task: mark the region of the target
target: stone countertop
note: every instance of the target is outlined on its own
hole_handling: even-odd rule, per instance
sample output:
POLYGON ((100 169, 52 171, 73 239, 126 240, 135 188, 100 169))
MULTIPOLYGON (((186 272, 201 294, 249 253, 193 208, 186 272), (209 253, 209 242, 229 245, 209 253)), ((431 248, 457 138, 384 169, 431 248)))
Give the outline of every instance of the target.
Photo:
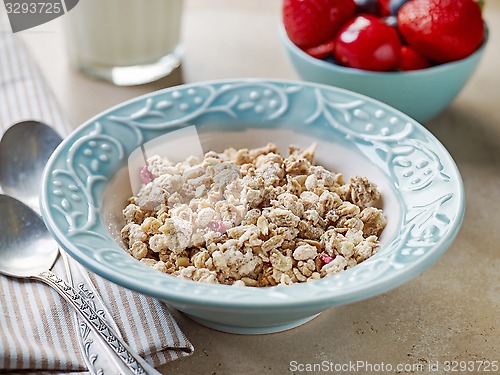
MULTIPOLYGON (((307 364, 323 365, 322 372, 341 373, 349 372, 348 365, 360 360, 374 371, 396 373, 464 373, 445 371, 445 361, 480 361, 500 361, 500 212, 500 69, 498 63, 500 59, 500 0, 491 0, 486 3, 485 16, 490 32, 490 41, 477 71, 450 107, 426 126, 447 148, 459 167, 465 184, 467 204, 463 226, 454 243, 440 260, 419 276, 392 291, 367 300, 330 309, 305 325, 289 331, 270 335, 245 336, 222 333, 201 326, 180 314, 174 313, 179 325, 196 349, 194 355, 164 365, 159 369, 166 374, 268 374, 305 373, 307 364)), ((286 57, 279 38, 280 0, 186 0, 182 37, 185 53, 182 67, 166 78, 151 84, 128 88, 118 87, 86 77, 68 66, 58 20, 23 33, 23 36, 64 109, 75 127, 106 108, 143 93, 178 84, 225 78, 255 77, 297 79, 286 57)), ((368 373, 360 367, 359 373, 368 373)))

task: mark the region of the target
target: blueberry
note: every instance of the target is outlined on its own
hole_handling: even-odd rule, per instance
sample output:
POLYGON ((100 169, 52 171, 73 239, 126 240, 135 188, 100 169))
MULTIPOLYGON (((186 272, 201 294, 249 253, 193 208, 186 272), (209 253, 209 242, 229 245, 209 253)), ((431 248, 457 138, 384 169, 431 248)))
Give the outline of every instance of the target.
POLYGON ((396 15, 401 6, 405 3, 409 1, 410 0, 390 0, 391 9, 391 13, 392 15, 396 15))
POLYGON ((354 1, 356 5, 356 13, 366 13, 376 15, 380 15, 380 7, 379 0, 354 0, 354 1))
POLYGON ((388 16, 389 15, 397 15, 398 10, 400 9, 403 4, 409 1, 410 0, 381 0, 379 1, 384 4, 381 5, 382 11, 382 15, 388 16))

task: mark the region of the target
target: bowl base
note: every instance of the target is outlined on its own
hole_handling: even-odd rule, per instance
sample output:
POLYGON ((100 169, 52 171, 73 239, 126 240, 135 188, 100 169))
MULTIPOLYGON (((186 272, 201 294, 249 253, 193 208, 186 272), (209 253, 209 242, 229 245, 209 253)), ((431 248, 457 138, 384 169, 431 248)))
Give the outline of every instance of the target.
POLYGON ((301 319, 284 324, 270 326, 258 327, 232 326, 219 323, 207 320, 184 313, 183 314, 187 316, 194 321, 202 325, 222 332, 229 333, 247 335, 268 334, 280 332, 292 329, 302 325, 312 320, 321 314, 317 314, 303 319, 301 319))

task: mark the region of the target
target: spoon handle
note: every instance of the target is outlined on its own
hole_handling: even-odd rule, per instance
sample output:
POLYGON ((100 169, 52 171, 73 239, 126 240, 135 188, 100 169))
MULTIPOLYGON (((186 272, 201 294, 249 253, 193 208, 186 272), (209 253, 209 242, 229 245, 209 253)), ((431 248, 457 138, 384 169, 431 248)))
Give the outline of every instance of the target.
POLYGON ((125 363, 132 373, 137 375, 148 374, 152 374, 159 375, 160 373, 151 366, 128 346, 114 331, 108 324, 80 295, 77 291, 64 280, 60 278, 51 271, 44 271, 36 275, 30 277, 30 278, 41 281, 52 287, 68 302, 72 305, 80 316, 98 333, 121 360, 125 363))

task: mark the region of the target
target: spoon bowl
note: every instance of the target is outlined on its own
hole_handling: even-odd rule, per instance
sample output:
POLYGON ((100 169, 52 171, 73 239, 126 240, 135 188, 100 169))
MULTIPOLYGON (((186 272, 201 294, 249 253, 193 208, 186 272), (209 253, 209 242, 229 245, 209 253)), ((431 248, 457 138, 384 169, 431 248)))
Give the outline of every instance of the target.
POLYGON ((39 215, 26 205, 14 198, 0 194, 0 226, 4 234, 0 238, 0 273, 10 276, 21 278, 26 278, 50 269, 56 261, 58 254, 58 246, 55 240, 51 236, 43 221, 39 215))
POLYGON ((46 163, 52 153, 62 140, 58 133, 51 127, 45 124, 35 121, 26 121, 17 124, 9 128, 4 134, 0 143, 0 183, 4 193, 20 200, 27 204, 33 209, 38 212, 39 189, 42 173, 46 163))
POLYGON ((70 303, 85 321, 89 324, 109 343, 113 343, 112 348, 127 366, 132 374, 142 374, 147 373, 144 368, 149 366, 142 358, 130 354, 131 349, 113 330, 108 324, 80 294, 65 281, 50 271, 59 253, 57 244, 52 239, 40 216, 33 210, 23 203, 12 197, 0 194, 0 217, 0 224, 5 234, 0 237, 0 274, 18 278, 27 278, 44 282, 55 289, 66 301, 70 303))

